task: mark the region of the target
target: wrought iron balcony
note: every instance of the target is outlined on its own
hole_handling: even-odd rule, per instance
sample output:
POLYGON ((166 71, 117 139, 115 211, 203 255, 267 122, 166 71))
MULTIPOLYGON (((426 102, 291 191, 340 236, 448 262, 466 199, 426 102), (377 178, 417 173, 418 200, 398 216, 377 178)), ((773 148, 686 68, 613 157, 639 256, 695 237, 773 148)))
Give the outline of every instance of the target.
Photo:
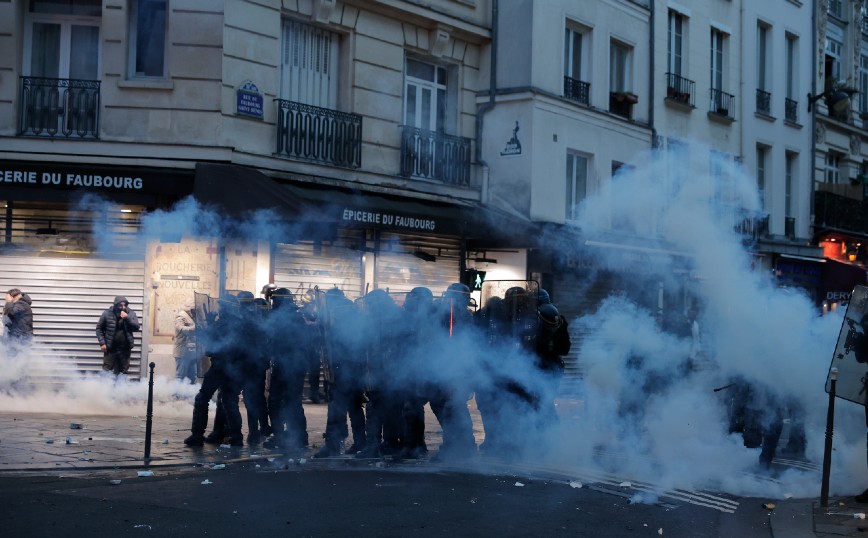
POLYGON ((771 113, 771 93, 757 88, 756 93, 756 112, 762 114, 769 116, 771 113))
POLYGON ((718 89, 712 88, 710 90, 710 110, 719 115, 729 118, 733 118, 734 96, 718 89))
POLYGON ((814 191, 814 205, 815 225, 819 226, 836 228, 862 234, 868 233, 868 204, 863 200, 859 200, 825 191, 814 191))
POLYGON ((277 154, 295 159, 323 163, 348 168, 360 168, 361 162, 362 116, 341 112, 286 100, 277 99, 277 154))
POLYGON ((84 139, 99 139, 100 81, 35 77, 20 77, 20 98, 18 134, 22 136, 79 138, 84 139))
POLYGON ((568 99, 578 102, 585 105, 589 105, 589 99, 590 83, 564 76, 564 96, 568 99))
POLYGON ((785 119, 790 122, 797 123, 798 121, 798 102, 792 99, 786 98, 785 101, 785 119))
POLYGON ((407 126, 401 126, 402 131, 401 142, 401 157, 400 176, 427 179, 453 185, 470 186, 471 178, 471 139, 407 126))
POLYGON ((754 215, 752 216, 744 216, 737 221, 734 228, 736 233, 742 235, 744 242, 755 242, 761 238, 769 237, 769 215, 754 215))
POLYGON ((690 106, 694 106, 694 102, 695 82, 675 74, 671 73, 666 73, 667 87, 667 98, 678 103, 690 106))

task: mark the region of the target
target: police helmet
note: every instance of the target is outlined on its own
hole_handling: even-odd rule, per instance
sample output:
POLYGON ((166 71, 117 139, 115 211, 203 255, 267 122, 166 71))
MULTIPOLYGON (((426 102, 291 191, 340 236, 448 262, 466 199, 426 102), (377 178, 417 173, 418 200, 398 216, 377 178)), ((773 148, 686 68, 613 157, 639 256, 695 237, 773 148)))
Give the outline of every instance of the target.
POLYGON ((325 294, 327 298, 341 298, 345 297, 343 291, 336 287, 330 288, 332 289, 327 290, 325 294))
POLYGON ((558 310, 552 303, 547 303, 539 306, 538 311, 539 318, 546 324, 552 326, 557 326, 560 322, 560 315, 558 310))
POLYGON ((453 283, 448 286, 444 294, 445 298, 459 302, 467 305, 469 304, 471 291, 469 287, 462 283, 453 283))
POLYGON ((273 283, 269 283, 264 285, 262 289, 261 294, 268 300, 278 287, 273 283))
POLYGON ((549 294, 546 289, 540 288, 538 291, 538 304, 551 304, 551 299, 549 294))
POLYGON ((272 304, 274 308, 279 308, 285 305, 294 305, 294 297, 292 293, 286 288, 276 288, 271 295, 272 304))
POLYGON ((236 294, 236 298, 241 307, 252 307, 254 303, 254 296, 252 292, 248 291, 240 291, 236 294))
POLYGON ((429 288, 425 287, 416 287, 406 294, 404 304, 404 308, 417 309, 427 304, 431 304, 433 301, 433 294, 429 288))

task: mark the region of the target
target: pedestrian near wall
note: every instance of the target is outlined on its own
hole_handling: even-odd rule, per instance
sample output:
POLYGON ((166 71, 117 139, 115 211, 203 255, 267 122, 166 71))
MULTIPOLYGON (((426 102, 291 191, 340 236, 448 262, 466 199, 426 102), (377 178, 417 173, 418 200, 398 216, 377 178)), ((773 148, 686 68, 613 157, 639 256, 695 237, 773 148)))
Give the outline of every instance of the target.
POLYGON ((112 372, 116 375, 129 373, 131 351, 134 345, 134 332, 141 330, 136 313, 130 309, 128 299, 123 296, 116 296, 112 306, 103 312, 96 326, 96 334, 100 347, 104 354, 103 363, 103 370, 112 372))
POLYGON ((4 327, 4 338, 10 356, 16 355, 21 348, 29 346, 33 336, 33 317, 31 307, 32 301, 29 295, 16 288, 11 288, 6 295, 6 302, 3 309, 2 320, 4 327))
POLYGON ((198 376, 198 358, 195 333, 196 328, 195 317, 195 306, 194 299, 189 298, 175 316, 174 325, 174 357, 176 364, 176 379, 188 379, 191 383, 195 383, 198 376))

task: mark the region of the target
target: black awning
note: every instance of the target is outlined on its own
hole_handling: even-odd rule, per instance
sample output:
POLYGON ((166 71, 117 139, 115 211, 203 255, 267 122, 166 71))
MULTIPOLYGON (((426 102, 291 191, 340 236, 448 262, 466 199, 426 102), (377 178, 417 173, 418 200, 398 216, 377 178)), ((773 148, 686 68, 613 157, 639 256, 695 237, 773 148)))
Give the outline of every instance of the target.
POLYGON ((282 218, 293 220, 305 215, 308 209, 304 201, 282 187, 269 177, 252 168, 234 165, 197 163, 196 168, 193 195, 202 205, 216 207, 221 213, 236 218, 246 218, 258 210, 269 209, 274 211, 282 218))
POLYGON ((416 233, 462 236, 470 226, 476 210, 475 206, 428 201, 335 187, 276 180, 253 168, 235 165, 198 163, 196 167, 194 197, 203 205, 216 207, 220 212, 237 219, 249 218, 256 210, 270 209, 281 219, 293 222, 315 224, 331 223, 337 226, 384 229, 416 233))
POLYGON ((866 277, 866 269, 861 266, 847 263, 828 258, 828 261, 822 266, 823 270, 822 278, 819 286, 820 300, 837 301, 845 301, 849 300, 850 295, 856 285, 864 285, 868 284, 868 277, 866 277))

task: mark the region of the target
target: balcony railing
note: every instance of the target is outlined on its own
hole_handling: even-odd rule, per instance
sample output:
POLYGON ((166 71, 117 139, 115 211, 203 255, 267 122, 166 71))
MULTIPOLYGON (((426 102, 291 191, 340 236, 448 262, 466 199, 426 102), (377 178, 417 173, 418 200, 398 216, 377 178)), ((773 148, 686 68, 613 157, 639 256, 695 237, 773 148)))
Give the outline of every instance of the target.
POLYGON ((715 88, 710 88, 710 111, 722 116, 733 118, 734 95, 727 93, 715 88))
POLYGON ((401 142, 401 161, 400 174, 405 177, 428 179, 452 185, 469 186, 471 181, 471 139, 407 126, 401 126, 402 131, 401 142))
POLYGON ((757 88, 756 93, 756 112, 762 114, 769 116, 771 112, 771 93, 757 88))
POLYGON ((784 221, 785 227, 785 236, 790 239, 795 239, 796 235, 795 228, 796 221, 794 217, 785 217, 784 221))
POLYGON ((691 106, 694 106, 694 102, 695 82, 675 74, 671 73, 666 73, 667 87, 667 98, 675 102, 691 106))
POLYGON ((817 226, 832 227, 863 234, 868 232, 868 204, 864 201, 855 199, 825 191, 815 191, 814 196, 814 208, 815 222, 817 226))
POLYGON ((23 136, 79 138, 84 139, 99 139, 100 81, 35 77, 20 77, 20 100, 18 134, 23 136))
POLYGON ((590 83, 564 76, 564 96, 568 99, 578 102, 585 105, 589 105, 589 99, 590 83))
POLYGON ((786 98, 785 101, 785 119, 790 122, 797 123, 798 121, 798 102, 792 99, 786 98))
POLYGON ((769 237, 769 215, 762 215, 760 216, 745 216, 736 222, 734 229, 737 233, 741 235, 746 242, 755 242, 761 238, 769 237))
POLYGON ((361 161, 362 116, 341 112, 291 101, 277 99, 277 154, 294 159, 323 163, 346 168, 360 168, 361 161))

